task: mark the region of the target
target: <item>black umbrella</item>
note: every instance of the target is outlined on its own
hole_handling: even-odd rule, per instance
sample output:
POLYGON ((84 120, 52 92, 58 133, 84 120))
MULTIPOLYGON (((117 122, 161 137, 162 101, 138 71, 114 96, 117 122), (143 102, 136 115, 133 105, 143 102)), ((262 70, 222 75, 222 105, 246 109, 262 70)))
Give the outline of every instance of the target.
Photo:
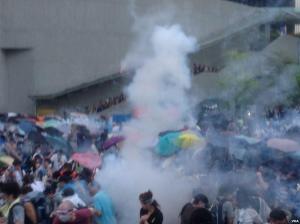
POLYGON ((32 131, 28 134, 28 139, 33 142, 37 144, 41 144, 46 143, 46 141, 44 137, 40 132, 32 131))
POLYGON ((64 134, 63 133, 57 129, 53 127, 48 127, 44 129, 44 133, 45 131, 48 135, 60 137, 64 134))

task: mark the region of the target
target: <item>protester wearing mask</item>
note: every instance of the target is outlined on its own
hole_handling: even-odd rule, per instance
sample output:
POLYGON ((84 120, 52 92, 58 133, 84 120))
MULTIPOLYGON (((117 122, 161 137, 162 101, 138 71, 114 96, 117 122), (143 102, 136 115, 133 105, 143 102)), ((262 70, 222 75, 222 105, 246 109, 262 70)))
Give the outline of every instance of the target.
POLYGON ((139 199, 142 207, 140 210, 140 224, 162 224, 163 222, 163 215, 160 209, 160 207, 156 200, 153 199, 153 195, 151 191, 149 189, 148 191, 143 193, 139 195, 139 199))

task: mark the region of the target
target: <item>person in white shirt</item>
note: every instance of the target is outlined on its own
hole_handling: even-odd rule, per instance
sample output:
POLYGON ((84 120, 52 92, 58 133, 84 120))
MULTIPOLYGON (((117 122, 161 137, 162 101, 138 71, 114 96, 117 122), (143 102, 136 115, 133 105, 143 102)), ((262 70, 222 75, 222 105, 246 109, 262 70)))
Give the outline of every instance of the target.
POLYGON ((50 159, 53 164, 53 172, 55 172, 59 170, 67 161, 67 157, 63 154, 61 150, 58 151, 54 154, 52 155, 51 159, 50 159))
POLYGON ((73 204, 75 208, 79 208, 86 207, 86 205, 84 201, 80 198, 79 197, 74 191, 72 188, 66 188, 62 193, 62 197, 63 197, 62 201, 69 201, 73 204))
POLYGON ((252 206, 252 198, 248 192, 244 189, 239 189, 236 196, 237 201, 238 209, 236 220, 238 224, 263 224, 263 220, 262 219, 258 213, 252 206))

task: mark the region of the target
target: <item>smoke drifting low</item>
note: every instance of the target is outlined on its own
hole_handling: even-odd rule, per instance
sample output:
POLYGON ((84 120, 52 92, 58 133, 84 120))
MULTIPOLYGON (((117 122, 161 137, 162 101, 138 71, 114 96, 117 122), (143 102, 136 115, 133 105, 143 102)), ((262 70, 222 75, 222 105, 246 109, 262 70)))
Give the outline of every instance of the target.
POLYGON ((197 49, 196 39, 185 35, 180 26, 176 25, 168 27, 158 26, 154 28, 149 40, 151 44, 150 49, 151 54, 142 59, 141 67, 137 69, 135 76, 131 84, 127 89, 129 100, 132 105, 138 112, 138 117, 130 122, 124 129, 124 133, 126 137, 126 141, 124 146, 121 150, 122 154, 121 158, 108 157, 105 161, 104 168, 101 172, 99 179, 106 190, 111 194, 119 212, 119 218, 123 224, 136 223, 139 219, 139 206, 138 195, 142 192, 151 189, 155 197, 160 204, 165 217, 165 223, 178 223, 178 215, 182 205, 191 199, 191 193, 196 184, 196 180, 192 180, 180 175, 173 170, 160 169, 160 162, 152 155, 151 148, 154 144, 160 131, 181 128, 189 121, 189 105, 186 92, 191 86, 191 77, 189 69, 187 65, 187 55, 197 49))

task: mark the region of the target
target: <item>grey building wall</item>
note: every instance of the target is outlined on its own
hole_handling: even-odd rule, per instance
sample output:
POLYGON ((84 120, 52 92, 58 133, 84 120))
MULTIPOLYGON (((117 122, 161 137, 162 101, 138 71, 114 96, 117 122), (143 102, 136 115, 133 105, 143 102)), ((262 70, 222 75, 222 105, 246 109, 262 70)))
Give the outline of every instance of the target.
POLYGON ((4 20, 4 36, 3 45, 11 48, 15 47, 34 48, 34 60, 33 79, 34 83, 31 95, 42 95, 51 94, 83 83, 92 81, 102 76, 109 75, 118 71, 120 59, 124 56, 127 46, 124 42, 124 38, 129 39, 130 19, 126 14, 126 1, 94 1, 90 0, 86 1, 78 0, 29 0, 25 2, 21 2, 18 0, 1 0, 5 9, 2 19, 4 20))
MULTIPOLYGON (((74 88, 118 73, 120 68, 120 63, 133 43, 135 33, 133 32, 134 22, 132 15, 134 13, 138 22, 149 15, 160 15, 153 18, 162 18, 156 22, 164 24, 177 23, 181 24, 187 33, 196 36, 201 44, 209 42, 222 33, 226 34, 239 27, 242 19, 251 18, 256 11, 246 6, 221 0, 167 0, 140 0, 136 1, 130 0, 30 0, 23 1, 17 0, 0 0, 0 48, 2 52, 0 56, 0 79, 1 83, 0 98, 0 111, 12 110, 23 112, 34 112, 34 104, 26 97, 34 95, 41 97, 66 92, 74 88), (4 53, 7 49, 11 50, 30 49, 30 53, 26 53, 11 55, 4 53), (130 8, 135 1, 135 14, 130 8), (15 90, 13 95, 11 88, 15 90)), ((208 53, 208 57, 215 58, 214 53, 208 53)), ((112 91, 104 88, 101 93, 112 91)))
POLYGON ((6 68, 7 82, 6 86, 7 90, 7 101, 6 106, 8 111, 17 111, 23 113, 34 113, 35 108, 34 101, 29 98, 28 95, 32 88, 33 64, 32 55, 32 51, 27 49, 4 49, 3 52, 6 68))
POLYGON ((3 52, 4 51, 0 50, 0 110, 5 111, 5 109, 7 105, 7 77, 6 73, 5 62, 3 52))

